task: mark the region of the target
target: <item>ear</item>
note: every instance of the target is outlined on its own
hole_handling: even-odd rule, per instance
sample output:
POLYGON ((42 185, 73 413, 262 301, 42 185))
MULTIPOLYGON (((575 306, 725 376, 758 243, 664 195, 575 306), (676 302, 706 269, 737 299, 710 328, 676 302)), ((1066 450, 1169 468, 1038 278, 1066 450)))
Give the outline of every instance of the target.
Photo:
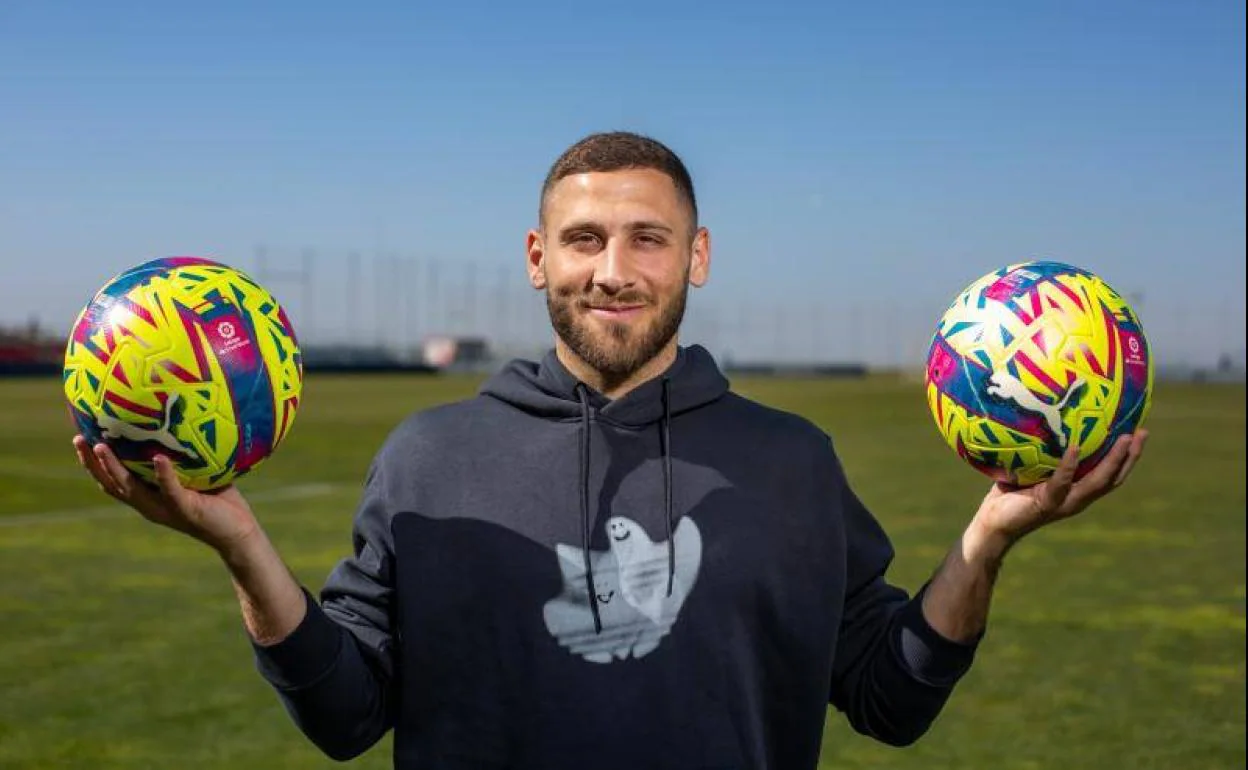
POLYGON ((539 230, 529 230, 526 239, 527 270, 531 285, 538 290, 546 289, 546 280, 544 268, 544 241, 539 230))
POLYGON ((695 287, 702 287, 709 278, 711 251, 711 240, 709 230, 704 227, 700 227, 694 236, 689 276, 689 283, 695 287))

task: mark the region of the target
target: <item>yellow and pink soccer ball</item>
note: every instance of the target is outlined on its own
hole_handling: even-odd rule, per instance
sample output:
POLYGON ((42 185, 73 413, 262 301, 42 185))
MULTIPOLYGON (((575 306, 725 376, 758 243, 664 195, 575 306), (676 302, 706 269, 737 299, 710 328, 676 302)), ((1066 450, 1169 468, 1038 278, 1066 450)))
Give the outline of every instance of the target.
POLYGON ((1151 407, 1154 370, 1149 344, 1139 319, 1126 300, 1097 275, 1075 266, 1051 261, 1035 261, 1009 265, 979 278, 957 296, 941 318, 928 350, 925 384, 928 405, 937 427, 948 446, 970 465, 996 481, 1019 486, 1035 485, 1052 475, 1067 447, 1074 443, 1079 449, 1078 477, 1088 474, 1104 457, 1118 437, 1134 432, 1145 420, 1151 407))
POLYGON ((290 431, 301 397, 303 374, 302 357, 294 330, 282 307, 267 290, 238 269, 200 257, 171 257, 152 260, 116 275, 96 292, 77 317, 67 342, 63 374, 64 392, 78 431, 92 443, 106 442, 128 469, 147 482, 155 482, 153 459, 157 453, 170 457, 183 484, 202 491, 224 487, 254 469, 274 452, 290 431))

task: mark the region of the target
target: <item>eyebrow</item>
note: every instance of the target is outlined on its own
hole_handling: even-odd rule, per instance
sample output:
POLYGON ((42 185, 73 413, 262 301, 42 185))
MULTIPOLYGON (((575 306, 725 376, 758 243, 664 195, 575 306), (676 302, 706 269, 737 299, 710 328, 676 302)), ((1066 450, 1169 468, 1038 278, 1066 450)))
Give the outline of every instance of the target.
MULTIPOLYGON (((648 220, 641 220, 628 223, 626 229, 630 231, 655 230, 667 233, 674 233, 673 228, 660 222, 648 220)), ((580 231, 599 231, 603 229, 599 223, 588 220, 583 220, 570 223, 559 229, 561 233, 580 231)))

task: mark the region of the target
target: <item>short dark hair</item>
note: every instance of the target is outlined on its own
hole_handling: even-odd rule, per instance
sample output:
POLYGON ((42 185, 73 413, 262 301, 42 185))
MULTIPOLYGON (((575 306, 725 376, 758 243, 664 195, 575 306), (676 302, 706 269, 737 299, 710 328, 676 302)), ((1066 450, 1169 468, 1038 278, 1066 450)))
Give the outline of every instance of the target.
POLYGON ((552 166, 543 183, 539 205, 539 221, 544 221, 544 206, 551 189, 563 178, 576 174, 595 172, 606 172, 630 169, 652 169, 663 173, 671 179, 679 195, 689 206, 692 216, 692 225, 697 228, 698 211, 692 178, 684 163, 675 152, 657 140, 631 132, 617 131, 591 134, 580 140, 563 152, 552 166))

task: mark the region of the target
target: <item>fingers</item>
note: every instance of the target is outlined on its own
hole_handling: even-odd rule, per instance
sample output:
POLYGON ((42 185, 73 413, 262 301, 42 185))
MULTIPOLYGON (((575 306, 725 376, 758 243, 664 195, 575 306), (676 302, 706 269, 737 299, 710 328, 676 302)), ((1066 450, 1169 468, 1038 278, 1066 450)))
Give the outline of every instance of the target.
POLYGON ((1062 458, 1054 472, 1044 484, 1043 505, 1047 510, 1056 510, 1062 505, 1071 492, 1079 463, 1079 447, 1072 443, 1065 451, 1062 458))
POLYGON ((1146 430, 1141 429, 1136 432, 1132 438, 1126 459, 1118 473, 1114 478, 1113 485, 1115 488, 1121 486, 1126 480, 1142 453, 1149 434, 1146 430))
POLYGON ((173 465, 169 458, 163 455, 157 455, 153 461, 157 478, 158 488, 161 494, 169 504, 178 510, 186 510, 190 507, 191 497, 186 488, 181 484, 173 465))
POLYGON ((1132 436, 1121 436, 1114 444, 1112 448, 1096 467, 1075 485, 1066 505, 1072 509, 1068 513, 1074 513, 1109 492, 1114 486, 1114 481, 1125 465, 1132 443, 1132 436))
POLYGON ((134 480, 132 474, 125 467, 107 445, 103 443, 99 443, 92 448, 92 452, 107 479, 109 484, 123 499, 129 497, 132 491, 134 480))
POLYGON ((93 447, 93 452, 110 484, 116 492, 114 496, 148 516, 154 515, 161 507, 152 490, 146 486, 122 464, 113 451, 104 442, 93 447))
POLYGON ((116 484, 102 464, 89 443, 84 437, 78 435, 73 438, 73 444, 79 464, 92 476, 101 491, 117 499, 121 500, 121 493, 116 484))

